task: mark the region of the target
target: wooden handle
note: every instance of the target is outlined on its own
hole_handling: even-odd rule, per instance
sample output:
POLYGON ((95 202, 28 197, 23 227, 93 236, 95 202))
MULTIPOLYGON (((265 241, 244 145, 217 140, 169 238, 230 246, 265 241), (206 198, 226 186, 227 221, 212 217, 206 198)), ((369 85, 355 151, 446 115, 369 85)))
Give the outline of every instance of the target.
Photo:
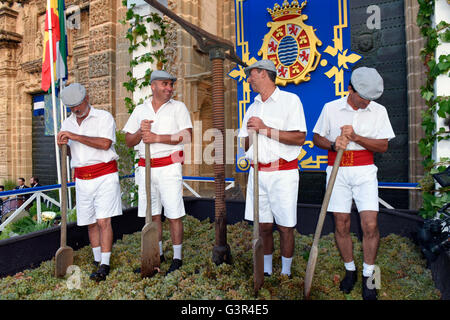
POLYGON ((307 300, 309 296, 316 263, 318 255, 318 244, 321 234, 323 226, 324 221, 334 185, 344 151, 343 149, 337 150, 337 154, 326 190, 322 204, 317 225, 316 228, 313 242, 306 270, 304 286, 304 295, 307 300))
POLYGON ((146 204, 147 202, 146 211, 146 221, 145 219, 146 224, 150 224, 152 220, 152 216, 151 197, 151 167, 150 148, 150 144, 146 143, 145 144, 145 177, 146 199, 146 204))
POLYGON ((328 206, 331 196, 334 185, 341 161, 343 154, 344 150, 340 149, 337 154, 330 177, 324 197, 320 213, 319 218, 318 224, 317 224, 313 243, 318 243, 321 233, 324 221, 328 206))
POLYGON ((253 217, 254 240, 259 238, 259 176, 258 153, 258 135, 255 130, 253 133, 253 162, 254 166, 253 175, 253 210, 254 208, 253 217))
POLYGON ((67 145, 65 144, 61 146, 61 154, 62 152, 61 159, 61 247, 65 247, 67 239, 67 164, 67 145))

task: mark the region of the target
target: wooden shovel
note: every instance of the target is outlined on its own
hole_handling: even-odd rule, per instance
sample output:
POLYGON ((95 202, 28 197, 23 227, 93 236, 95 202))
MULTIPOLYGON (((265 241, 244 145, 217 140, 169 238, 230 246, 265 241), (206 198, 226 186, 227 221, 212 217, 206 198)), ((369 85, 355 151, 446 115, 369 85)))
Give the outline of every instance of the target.
POLYGON ((65 276, 68 267, 73 264, 73 249, 66 245, 67 235, 67 168, 66 164, 67 154, 67 145, 63 144, 61 147, 62 156, 61 159, 61 227, 60 225, 61 233, 60 247, 57 251, 55 255, 55 276, 60 278, 65 276))
POLYGON ((316 263, 318 255, 318 243, 321 235, 322 229, 328 206, 331 195, 341 161, 344 150, 340 149, 337 154, 330 177, 324 197, 315 233, 312 247, 310 253, 306 271, 304 287, 304 295, 305 299, 309 299, 310 291, 316 263))
POLYGON ((153 276, 160 265, 159 244, 159 231, 156 224, 152 222, 151 190, 151 173, 150 150, 150 145, 145 143, 145 176, 146 198, 146 220, 141 235, 141 277, 144 278, 153 276))
POLYGON ((252 244, 253 252, 254 285, 255 297, 262 286, 264 282, 264 257, 263 242, 259 232, 259 200, 258 161, 258 136, 255 131, 253 134, 253 161, 254 165, 253 176, 253 240, 252 244))

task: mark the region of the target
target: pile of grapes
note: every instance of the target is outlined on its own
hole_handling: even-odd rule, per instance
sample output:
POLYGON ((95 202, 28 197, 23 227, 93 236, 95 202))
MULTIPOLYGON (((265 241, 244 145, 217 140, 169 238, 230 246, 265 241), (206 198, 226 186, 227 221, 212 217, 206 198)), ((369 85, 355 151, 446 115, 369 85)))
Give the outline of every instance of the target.
MULTIPOLYGON (((183 299, 208 299, 212 300, 233 299, 270 299, 293 300, 303 299, 303 294, 305 271, 312 242, 312 236, 299 235, 295 230, 295 249, 291 278, 280 275, 281 263, 278 232, 274 232, 275 250, 273 256, 273 275, 265 280, 264 286, 255 298, 253 291, 252 229, 245 221, 228 226, 228 239, 233 259, 232 264, 215 265, 212 260, 212 250, 215 239, 214 224, 206 220, 202 222, 188 215, 184 219, 183 265, 180 269, 166 276, 172 257, 172 248, 167 221, 163 223, 163 244, 166 261, 161 266, 161 272, 151 278, 141 279, 140 275, 132 271, 140 265, 140 232, 125 236, 114 244, 111 259, 111 271, 105 282, 96 283, 88 278, 93 269, 92 249, 88 246, 74 252, 74 266, 64 280, 54 277, 54 259, 42 263, 38 268, 24 271, 0 280, 0 299, 183 299)), ((387 300, 420 299, 440 299, 440 293, 435 287, 431 274, 417 246, 408 239, 393 235, 381 239, 376 263, 381 272, 381 287, 378 291, 379 299, 387 300)), ((339 291, 339 283, 345 273, 343 263, 336 247, 333 233, 320 238, 319 255, 311 292, 311 299, 361 299, 361 274, 353 291, 346 295, 339 291)), ((362 270, 362 254, 361 243, 353 236, 355 260, 358 270, 362 270)))

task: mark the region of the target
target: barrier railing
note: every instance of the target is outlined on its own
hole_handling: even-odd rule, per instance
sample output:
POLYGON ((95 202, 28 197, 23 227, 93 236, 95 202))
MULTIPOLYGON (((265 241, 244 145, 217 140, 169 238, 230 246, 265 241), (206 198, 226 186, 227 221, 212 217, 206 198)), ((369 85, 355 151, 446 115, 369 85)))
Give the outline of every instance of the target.
MULTIPOLYGON (((48 203, 51 203, 60 208, 60 203, 56 200, 43 193, 54 190, 59 190, 62 186, 59 184, 45 186, 0 192, 0 198, 13 196, 17 197, 32 194, 28 199, 24 200, 22 204, 5 220, 0 225, 0 231, 3 231, 6 226, 12 221, 34 201, 36 200, 37 206, 37 221, 39 224, 42 220, 41 213, 42 213, 41 206, 41 201, 43 200, 48 203)), ((418 183, 379 182, 377 186, 381 189, 414 190, 419 190, 421 189, 418 183)), ((183 176, 183 186, 193 194, 196 198, 201 198, 201 195, 192 188, 187 182, 214 182, 216 178, 210 177, 183 176)), ((226 178, 224 183, 228 183, 225 190, 235 187, 235 178, 226 178)), ((386 203, 383 199, 379 198, 379 203, 389 209, 394 209, 390 204, 386 203)), ((4 215, 8 214, 14 208, 10 208, 11 210, 7 212, 0 211, 0 223, 2 220, 4 215)), ((120 179, 133 178, 135 174, 120 177, 120 179)), ((75 186, 74 182, 66 184, 69 189, 75 186)))
MULTIPOLYGON (((408 190, 419 190, 421 189, 419 184, 417 183, 408 183, 388 182, 379 182, 378 184, 378 188, 383 189, 387 189, 408 190)), ((379 203, 389 209, 394 209, 394 207, 389 204, 385 201, 383 199, 379 198, 379 203)))
MULTIPOLYGON (((27 188, 18 190, 12 190, 8 191, 0 192, 0 198, 15 196, 15 198, 10 198, 4 201, 2 207, 2 212, 0 212, 0 221, 4 219, 2 218, 11 211, 4 212, 5 202, 11 200, 17 199, 18 200, 24 201, 7 219, 0 224, 0 231, 3 231, 6 226, 12 221, 34 201, 36 200, 37 206, 37 221, 39 224, 42 220, 41 213, 42 213, 41 206, 41 200, 43 199, 49 203, 51 203, 60 208, 60 202, 59 202, 42 192, 45 192, 54 190, 58 190, 62 187, 60 184, 51 185, 31 188, 27 188), (32 194, 28 199, 25 195, 32 194)), ((72 182, 67 184, 68 189, 74 187, 75 183, 72 182)))
MULTIPOLYGON (((183 186, 185 187, 193 194, 198 198, 202 197, 185 182, 186 181, 199 182, 214 182, 216 178, 210 177, 203 177, 187 176, 183 176, 183 186)), ((235 179, 233 178, 225 178, 225 183, 229 184, 225 187, 225 190, 227 190, 234 187, 235 185, 235 179)))

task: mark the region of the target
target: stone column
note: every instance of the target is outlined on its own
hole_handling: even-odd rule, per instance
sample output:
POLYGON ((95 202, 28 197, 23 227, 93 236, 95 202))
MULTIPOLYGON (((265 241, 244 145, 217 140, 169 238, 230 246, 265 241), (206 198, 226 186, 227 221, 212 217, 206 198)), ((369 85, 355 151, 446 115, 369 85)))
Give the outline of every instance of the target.
POLYGON ((115 115, 116 109, 115 95, 116 59, 116 28, 117 18, 116 14, 117 4, 116 0, 95 0, 90 2, 89 13, 89 93, 90 103, 94 106, 108 111, 115 115))
MULTIPOLYGON (((129 41, 126 36, 129 25, 123 25, 119 23, 117 25, 116 38, 116 73, 115 90, 116 112, 115 116, 117 128, 121 130, 124 126, 130 115, 125 105, 124 98, 127 97, 131 97, 131 95, 122 84, 128 80, 127 72, 130 70, 130 64, 131 56, 128 51, 129 45, 129 41)), ((127 7, 122 5, 122 0, 116 0, 117 4, 117 20, 124 20, 127 11, 127 7)))
MULTIPOLYGON (((426 107, 425 102, 420 93, 420 87, 426 84, 425 75, 426 69, 420 56, 420 51, 424 46, 426 41, 422 36, 416 22, 419 6, 416 0, 405 0, 405 20, 406 36, 407 58, 408 101, 409 117, 409 178, 410 182, 419 182, 423 177, 424 172, 422 163, 423 159, 419 151, 418 146, 419 141, 424 137, 424 132, 421 125, 422 119, 421 113, 426 107)), ((416 210, 421 207, 422 199, 420 191, 411 191, 409 200, 410 208, 416 210)))
POLYGON ((32 169, 31 157, 26 157, 27 153, 31 153, 31 130, 26 130, 26 126, 31 127, 31 114, 20 102, 19 91, 15 84, 16 73, 19 68, 18 63, 18 53, 22 40, 22 35, 16 33, 16 26, 18 22, 18 12, 6 6, 0 7, 0 93, 0 120, 2 124, 0 128, 0 179, 17 178, 16 175, 27 176, 31 175, 31 167, 32 169))

